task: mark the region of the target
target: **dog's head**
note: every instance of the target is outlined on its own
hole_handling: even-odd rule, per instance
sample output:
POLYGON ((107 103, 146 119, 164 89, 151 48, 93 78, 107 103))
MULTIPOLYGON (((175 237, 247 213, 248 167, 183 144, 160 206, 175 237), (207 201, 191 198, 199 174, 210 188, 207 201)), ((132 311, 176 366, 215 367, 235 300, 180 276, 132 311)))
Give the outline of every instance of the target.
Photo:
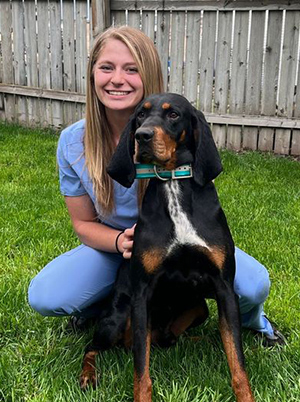
POLYGON ((135 179, 135 168, 133 158, 136 153, 136 161, 140 163, 155 164, 168 170, 172 170, 181 165, 191 163, 193 168, 194 179, 199 185, 203 186, 218 176, 222 169, 220 158, 209 127, 202 113, 196 109, 181 95, 166 93, 152 95, 146 98, 139 104, 122 134, 118 145, 107 170, 110 176, 125 187, 130 187, 135 179))

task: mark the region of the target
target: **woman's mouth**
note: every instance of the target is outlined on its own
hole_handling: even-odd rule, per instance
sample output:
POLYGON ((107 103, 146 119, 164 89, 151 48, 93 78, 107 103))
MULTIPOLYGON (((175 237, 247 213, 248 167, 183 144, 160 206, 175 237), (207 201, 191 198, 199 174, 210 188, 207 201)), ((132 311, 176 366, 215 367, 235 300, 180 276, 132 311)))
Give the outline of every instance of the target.
POLYGON ((127 95, 131 93, 131 91, 114 91, 106 90, 106 91, 109 95, 116 96, 123 96, 127 95))

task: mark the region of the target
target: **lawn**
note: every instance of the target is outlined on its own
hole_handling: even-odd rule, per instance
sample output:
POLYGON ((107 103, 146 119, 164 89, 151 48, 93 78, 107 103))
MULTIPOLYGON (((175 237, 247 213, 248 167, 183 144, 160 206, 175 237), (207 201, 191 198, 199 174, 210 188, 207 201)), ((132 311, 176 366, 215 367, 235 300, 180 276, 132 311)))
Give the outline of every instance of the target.
MULTIPOLYGON (((0 310, 0 400, 7 402, 77 402, 82 401, 121 402, 132 401, 133 366, 131 353, 119 349, 107 352, 97 361, 100 374, 98 389, 81 393, 78 382, 84 348, 91 338, 91 332, 80 334, 69 333, 66 328, 68 318, 45 318, 40 316, 29 307, 27 301, 27 289, 31 279, 45 264, 61 253, 77 245, 58 185, 55 154, 58 135, 54 132, 27 129, 0 123, 0 310)), ((255 257, 268 268, 272 282, 271 293, 265 305, 265 311, 287 337, 289 345, 283 348, 265 349, 250 331, 243 330, 243 339, 248 371, 257 402, 284 402, 299 401, 300 389, 300 302, 299 273, 300 249, 300 163, 291 159, 253 152, 238 154, 226 151, 221 151, 224 171, 216 181, 218 192, 236 243, 241 248, 255 257)), ((215 302, 210 302, 210 317, 204 325, 192 332, 193 337, 183 336, 175 347, 165 350, 154 348, 151 354, 151 374, 153 381, 154 402, 225 402, 234 401, 228 368, 218 332, 215 302)))

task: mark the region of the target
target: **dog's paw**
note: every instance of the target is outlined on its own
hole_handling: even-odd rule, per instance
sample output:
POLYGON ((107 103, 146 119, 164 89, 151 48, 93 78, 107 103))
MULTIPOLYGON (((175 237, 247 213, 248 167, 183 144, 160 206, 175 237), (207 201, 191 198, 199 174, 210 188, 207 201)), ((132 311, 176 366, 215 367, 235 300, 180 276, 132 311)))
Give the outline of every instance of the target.
POLYGON ((90 351, 85 354, 83 361, 82 369, 80 377, 80 386, 82 390, 85 390, 89 387, 87 386, 91 386, 95 389, 97 385, 96 366, 96 355, 99 353, 96 351, 90 351))
POLYGON ((80 388, 84 391, 90 386, 92 386, 93 389, 96 389, 97 385, 97 378, 96 374, 95 369, 91 367, 90 369, 86 370, 87 369, 82 370, 80 377, 80 388))

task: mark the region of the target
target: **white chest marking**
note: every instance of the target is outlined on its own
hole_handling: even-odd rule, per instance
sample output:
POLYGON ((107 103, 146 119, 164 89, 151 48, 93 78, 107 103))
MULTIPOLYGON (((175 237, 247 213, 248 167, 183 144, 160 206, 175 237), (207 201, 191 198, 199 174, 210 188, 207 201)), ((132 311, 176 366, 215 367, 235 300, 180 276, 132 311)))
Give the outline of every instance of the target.
POLYGON ((180 203, 180 196, 181 196, 179 183, 175 180, 170 180, 172 181, 167 182, 165 188, 168 206, 169 213, 172 221, 174 225, 174 238, 169 246, 168 245, 167 254, 170 254, 176 246, 185 244, 204 247, 210 250, 210 249, 205 240, 200 237, 197 233, 191 222, 190 222, 186 213, 184 212, 180 203))

